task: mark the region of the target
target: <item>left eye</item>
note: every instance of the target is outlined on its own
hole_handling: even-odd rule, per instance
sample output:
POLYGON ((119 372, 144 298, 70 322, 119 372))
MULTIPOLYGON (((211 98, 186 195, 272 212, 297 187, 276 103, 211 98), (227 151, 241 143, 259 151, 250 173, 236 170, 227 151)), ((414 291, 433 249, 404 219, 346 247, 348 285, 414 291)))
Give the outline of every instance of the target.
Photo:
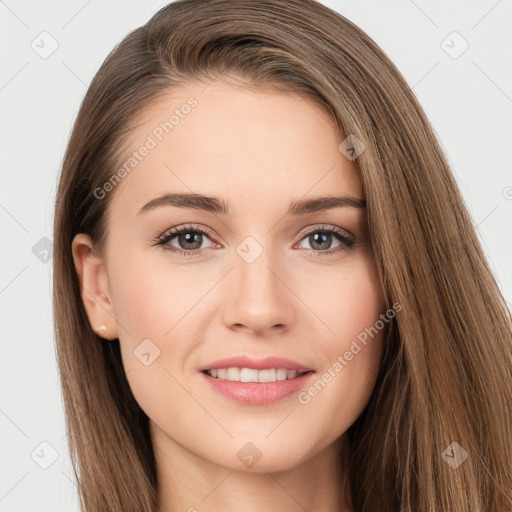
POLYGON ((184 254, 193 254, 200 252, 200 248, 204 237, 209 238, 210 233, 202 229, 193 227, 183 227, 181 228, 174 228, 166 234, 158 238, 158 245, 162 245, 164 249, 173 252, 184 254), (177 237, 180 246, 184 246, 184 248, 180 247, 176 247, 169 243, 177 237))
POLYGON ((339 241, 338 247, 345 244, 345 245, 350 246, 352 241, 348 238, 334 231, 330 230, 318 230, 310 233, 304 236, 302 240, 306 240, 310 245, 309 249, 317 250, 321 252, 325 252, 326 250, 331 249, 333 237, 339 241), (317 247, 313 247, 313 245, 317 247))
MULTIPOLYGON (((165 250, 187 256, 191 256, 201 253, 204 248, 201 248, 204 238, 210 239, 211 233, 198 227, 189 226, 178 228, 174 228, 165 234, 157 238, 156 245, 162 245, 165 250), (177 237, 179 247, 177 247, 170 242, 177 237)), ((311 247, 305 248, 309 254, 314 254, 315 256, 332 254, 343 250, 347 250, 355 244, 355 240, 345 231, 339 228, 329 227, 321 227, 302 234, 301 242, 306 239, 311 247), (340 244, 331 250, 333 235, 340 243, 340 244)), ((211 243, 210 247, 216 244, 211 243)))

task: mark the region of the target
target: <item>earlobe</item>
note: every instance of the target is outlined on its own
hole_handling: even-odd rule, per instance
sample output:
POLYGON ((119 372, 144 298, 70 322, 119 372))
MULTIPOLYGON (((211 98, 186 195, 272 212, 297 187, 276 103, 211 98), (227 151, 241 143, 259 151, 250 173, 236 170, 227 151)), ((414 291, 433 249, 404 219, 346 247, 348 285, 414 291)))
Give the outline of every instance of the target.
POLYGON ((114 339, 118 337, 116 317, 108 281, 106 267, 102 258, 94 254, 94 247, 89 235, 81 233, 75 236, 72 243, 72 252, 80 288, 80 292, 89 320, 94 331, 104 339, 114 339))

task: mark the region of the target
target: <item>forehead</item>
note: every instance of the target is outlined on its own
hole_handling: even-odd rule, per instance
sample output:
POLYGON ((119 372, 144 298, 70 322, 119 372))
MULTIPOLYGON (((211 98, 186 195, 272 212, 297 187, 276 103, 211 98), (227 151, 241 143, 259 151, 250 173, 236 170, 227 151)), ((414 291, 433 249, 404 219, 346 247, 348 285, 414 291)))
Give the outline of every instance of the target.
POLYGON ((157 99, 137 117, 131 134, 128 147, 118 165, 126 170, 114 190, 110 208, 112 212, 122 209, 124 214, 133 216, 143 203, 163 193, 170 192, 200 193, 223 198, 235 207, 271 203, 279 209, 304 196, 345 194, 363 198, 363 188, 356 165, 339 151, 338 147, 346 135, 321 106, 311 100, 298 95, 272 91, 268 89, 246 90, 218 80, 209 85, 194 83, 188 83, 172 89, 157 99))

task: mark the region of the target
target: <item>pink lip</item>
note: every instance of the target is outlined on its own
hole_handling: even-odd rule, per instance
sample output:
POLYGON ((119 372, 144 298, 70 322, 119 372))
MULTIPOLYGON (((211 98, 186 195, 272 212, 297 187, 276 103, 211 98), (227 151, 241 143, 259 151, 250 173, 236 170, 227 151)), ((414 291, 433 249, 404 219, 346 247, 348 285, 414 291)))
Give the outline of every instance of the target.
POLYGON ((276 402, 300 391, 307 383, 315 373, 313 370, 298 377, 287 380, 268 383, 242 382, 238 382, 218 379, 210 376, 206 373, 200 372, 201 377, 205 379, 212 389, 224 396, 237 401, 250 405, 262 405, 276 402))
POLYGON ((255 359, 249 356, 244 355, 241 356, 226 358, 209 363, 198 370, 202 371, 212 369, 235 367, 242 368, 250 368, 259 370, 275 368, 282 368, 292 370, 296 370, 299 372, 305 372, 313 369, 304 366, 294 361, 288 359, 275 356, 270 356, 260 359, 255 359))
POLYGON ((310 368, 288 359, 275 356, 271 356, 260 359, 255 359, 249 356, 238 356, 215 361, 200 368, 200 374, 211 387, 215 391, 231 399, 250 405, 260 405, 272 403, 278 401, 296 393, 305 386, 315 372, 310 368), (259 370, 275 368, 282 368, 299 372, 309 372, 292 379, 267 383, 239 382, 217 379, 207 374, 205 370, 224 368, 230 367, 249 368, 259 370))

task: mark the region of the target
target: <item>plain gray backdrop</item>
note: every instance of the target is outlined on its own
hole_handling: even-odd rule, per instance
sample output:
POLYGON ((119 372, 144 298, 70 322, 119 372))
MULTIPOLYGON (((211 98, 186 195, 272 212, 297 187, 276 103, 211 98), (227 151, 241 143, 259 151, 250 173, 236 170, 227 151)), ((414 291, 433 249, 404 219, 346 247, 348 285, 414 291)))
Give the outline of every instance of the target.
MULTIPOLYGON (((55 357, 51 305, 53 209, 58 176, 66 144, 81 101, 91 79, 113 46, 133 29, 142 24, 167 2, 147 1, 49 0, 45 2, 6 0, 0 2, 1 67, 0 72, 1 179, 0 210, 3 261, 0 270, 0 303, 2 311, 0 422, 1 435, 0 512, 43 512, 78 511, 77 492, 69 459, 60 386, 55 357)), ((512 28, 512 0, 447 1, 405 0, 332 0, 322 2, 357 24, 377 42, 405 76, 431 121, 463 193, 487 257, 509 306, 512 299, 512 28)))

